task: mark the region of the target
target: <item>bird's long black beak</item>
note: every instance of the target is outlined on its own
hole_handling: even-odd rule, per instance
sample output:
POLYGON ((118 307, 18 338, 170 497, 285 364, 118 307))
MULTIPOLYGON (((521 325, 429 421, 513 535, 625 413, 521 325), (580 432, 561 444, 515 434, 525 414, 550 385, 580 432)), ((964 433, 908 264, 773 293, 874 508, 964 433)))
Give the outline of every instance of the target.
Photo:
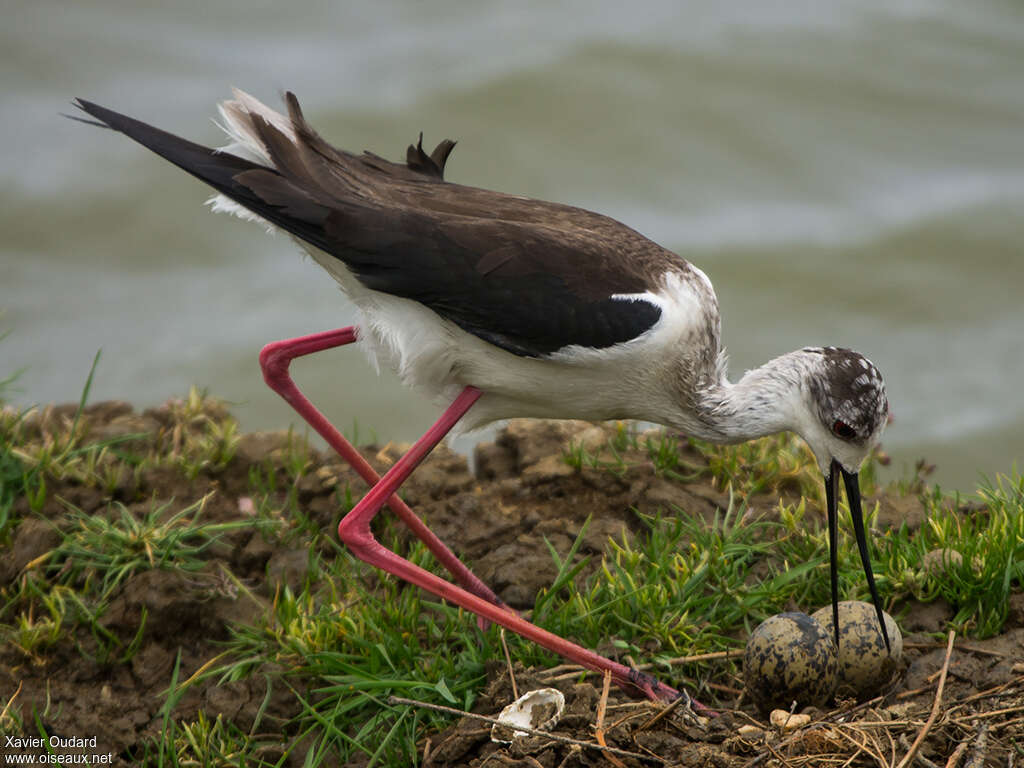
POLYGON ((880 600, 874 578, 863 519, 858 473, 845 470, 838 461, 833 459, 830 466, 830 471, 825 480, 826 490, 827 515, 829 530, 830 573, 833 616, 833 623, 837 648, 839 643, 837 532, 838 486, 839 475, 843 478, 859 551, 870 592, 886 647, 887 652, 891 653, 890 639, 887 632, 880 600))

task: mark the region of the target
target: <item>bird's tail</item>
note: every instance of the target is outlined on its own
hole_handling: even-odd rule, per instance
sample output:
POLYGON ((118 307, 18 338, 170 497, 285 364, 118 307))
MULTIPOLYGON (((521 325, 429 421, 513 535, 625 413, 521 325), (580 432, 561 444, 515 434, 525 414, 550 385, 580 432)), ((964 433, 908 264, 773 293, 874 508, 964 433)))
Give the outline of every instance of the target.
POLYGON ((75 119, 119 131, 212 187, 218 194, 212 200, 214 210, 221 210, 276 226, 321 249, 332 253, 325 225, 332 212, 338 220, 348 212, 377 208, 390 197, 392 186, 409 180, 442 182, 445 162, 455 142, 445 140, 428 156, 420 144, 409 147, 406 164, 391 163, 367 152, 358 157, 325 142, 306 121, 294 94, 285 93, 288 115, 276 112, 248 94, 235 90, 235 98, 220 105, 223 128, 233 142, 227 147, 217 150, 192 142, 82 98, 73 103, 95 120, 75 119))
POLYGON ((70 116, 83 122, 99 125, 122 133, 190 174, 243 205, 258 203, 258 199, 248 190, 233 178, 241 173, 257 170, 268 170, 265 166, 240 157, 192 142, 125 115, 106 108, 87 100, 79 98, 74 101, 74 105, 95 119, 95 122, 70 116))
POLYGON ((270 164, 264 164, 192 142, 135 119, 83 99, 77 99, 73 104, 96 120, 79 120, 115 130, 129 137, 210 186, 220 194, 214 200, 216 209, 224 209, 277 226, 317 247, 327 248, 323 224, 330 210, 278 169, 282 167, 279 156, 289 139, 265 119, 254 123, 278 140, 267 152, 270 164))

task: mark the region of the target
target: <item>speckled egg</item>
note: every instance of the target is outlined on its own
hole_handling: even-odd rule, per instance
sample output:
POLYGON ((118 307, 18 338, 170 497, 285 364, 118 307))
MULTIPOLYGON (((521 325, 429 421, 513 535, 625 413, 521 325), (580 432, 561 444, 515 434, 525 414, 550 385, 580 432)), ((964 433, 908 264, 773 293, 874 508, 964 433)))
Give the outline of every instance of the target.
POLYGON ((831 698, 837 683, 837 652, 832 636, 812 617, 800 612, 788 612, 773 616, 761 623, 749 637, 744 654, 744 675, 746 691, 757 707, 766 712, 774 708, 789 709, 794 700, 801 706, 811 705, 820 706, 831 698))
MULTIPOLYGON (((839 648, 838 652, 839 674, 838 695, 863 699, 878 695, 882 687, 890 681, 902 655, 903 640, 895 620, 888 613, 882 612, 891 645, 892 656, 887 652, 874 607, 871 603, 858 601, 841 601, 839 605, 839 648)), ((824 628, 830 637, 834 637, 831 604, 815 612, 813 616, 824 628)))

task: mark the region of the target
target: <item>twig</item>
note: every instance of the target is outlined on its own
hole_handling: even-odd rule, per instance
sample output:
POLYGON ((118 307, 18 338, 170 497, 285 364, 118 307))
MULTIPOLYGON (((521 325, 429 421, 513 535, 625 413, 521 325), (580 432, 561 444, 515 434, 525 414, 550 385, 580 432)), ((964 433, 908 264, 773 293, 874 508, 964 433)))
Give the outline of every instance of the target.
POLYGON ((577 745, 572 745, 557 768, 565 768, 571 759, 578 762, 579 758, 578 756, 583 750, 577 745))
MULTIPOLYGON (((840 727, 845 724, 838 722, 841 718, 857 713, 882 701, 886 696, 880 696, 850 708, 836 710, 813 722, 807 728, 797 731, 783 738, 775 744, 776 750, 784 749, 796 741, 805 738, 807 733, 815 726, 823 726, 833 724, 840 727)), ((857 723, 857 729, 875 728, 890 728, 894 725, 914 725, 916 721, 906 719, 895 721, 863 721, 857 723)), ((772 756, 770 752, 764 751, 743 764, 743 768, 754 768, 772 756)), ((932 686, 927 686, 896 695, 895 698, 909 698, 927 690, 932 686)), ((740 711, 732 710, 733 714, 742 716, 756 726, 764 728, 762 723, 740 711)))
POLYGON ((765 745, 767 749, 773 756, 777 758, 782 765, 788 768, 791 764, 778 750, 775 745, 774 747, 770 742, 766 742, 765 745))
POLYGON ((889 766, 894 766, 897 758, 897 744, 890 730, 887 729, 882 731, 889 743, 889 759, 886 765, 889 766))
MULTIPOLYGON (((932 686, 930 684, 896 694, 895 698, 902 700, 916 697, 916 696, 929 690, 932 686)), ((879 702, 885 698, 885 696, 880 696, 872 701, 879 702)))
MULTIPOLYGON (((744 651, 740 649, 698 654, 673 658, 661 661, 635 665, 638 670, 645 671, 662 666, 671 666, 688 663, 713 660, 721 660, 743 656, 744 651)), ((552 680, 569 679, 578 675, 596 674, 596 672, 574 664, 561 664, 546 670, 541 677, 552 680)))
MULTIPOLYGON (((1012 654, 1000 651, 992 650, 980 647, 963 642, 955 644, 956 650, 979 654, 999 657, 1004 658, 1011 658, 1012 654)), ((942 643, 909 641, 905 640, 903 644, 904 648, 930 649, 941 648, 943 647, 942 643)))
POLYGON ((1007 727, 1011 725, 1016 725, 1019 723, 1024 723, 1024 717, 1019 717, 1004 721, 1000 723, 994 724, 992 726, 993 729, 1001 729, 1007 727))
MULTIPOLYGON (((875 697, 869 700, 853 706, 846 708, 834 710, 826 715, 822 720, 824 722, 839 722, 840 719, 873 707, 878 704, 882 703, 886 698, 893 694, 883 694, 875 697)), ((901 692, 894 695, 893 698, 900 700, 912 698, 931 689, 931 685, 921 687, 901 692)))
POLYGON ((602 746, 596 743, 558 735, 525 726, 502 722, 496 718, 468 712, 445 706, 389 695, 388 704, 402 704, 419 707, 502 726, 512 730, 521 731, 530 735, 543 737, 556 742, 588 748, 615 755, 656 762, 662 764, 667 762, 663 759, 613 747, 602 746))
MULTIPOLYGON (((879 755, 870 751, 865 744, 860 743, 849 734, 842 729, 835 729, 834 732, 840 737, 852 743, 856 750, 850 758, 848 762, 853 762, 859 756, 861 752, 865 752, 873 757, 880 765, 884 762, 879 755)), ((867 738, 866 733, 860 733, 864 737, 866 742, 867 738)))
POLYGON ((931 712, 927 720, 907 753, 896 768, 906 768, 912 761, 918 749, 923 742, 938 715, 940 708, 955 638, 955 631, 951 630, 948 635, 945 656, 931 712))
POLYGON ((732 649, 724 651, 698 654, 673 658, 661 661, 648 663, 636 667, 641 670, 646 670, 662 666, 670 666, 703 661, 720 660, 739 657, 744 654, 744 649, 732 649))
MULTIPOLYGON (((883 754, 884 749, 876 732, 866 730, 861 732, 865 738, 865 743, 870 742, 877 754, 878 764, 881 766, 893 766, 895 763, 895 749, 892 750, 892 759, 887 762, 883 754)), ((890 730, 885 730, 881 732, 888 736, 890 730)), ((892 743, 890 738, 890 745, 892 743)))
POLYGON ((644 730, 648 729, 670 714, 685 701, 687 701, 687 696, 679 696, 668 705, 663 707, 648 720, 640 726, 638 730, 644 730))
MULTIPOLYGON (((856 729, 889 729, 898 726, 915 726, 920 724, 920 720, 902 719, 895 719, 893 720, 877 720, 879 721, 863 720, 857 721, 855 725, 856 729)), ((853 723, 844 725, 854 726, 853 723)))
MULTIPOLYGON (((603 735, 603 724, 610 690, 611 672, 606 669, 603 676, 603 682, 602 693, 596 710, 595 725, 595 733, 603 735)), ((598 738, 600 743, 601 737, 598 738)))
POLYGON ((633 709, 633 710, 649 708, 654 703, 648 700, 643 700, 639 701, 633 701, 621 702, 613 704, 608 704, 607 709, 609 712, 615 710, 626 710, 633 709))
MULTIPOLYGON (((635 711, 633 712, 628 712, 617 719, 609 726, 607 730, 610 731, 614 730, 630 720, 644 716, 644 711, 635 711)), ((644 702, 649 708, 652 703, 650 702, 644 702)))
POLYGON ((581 667, 561 672, 557 674, 552 674, 555 669, 564 670, 567 668, 575 667, 575 665, 561 665, 550 670, 539 676, 542 680, 549 682, 555 682, 569 680, 578 677, 584 677, 596 673, 581 667))
POLYGON ((21 692, 23 685, 23 680, 20 680, 17 689, 5 705, 2 712, 0 712, 0 725, 5 720, 15 700, 21 692))
POLYGON ((987 723, 983 723, 978 726, 977 735, 971 754, 964 768, 983 768, 987 749, 989 725, 987 723))
POLYGON ((1006 682, 986 690, 975 693, 960 700, 957 704, 950 708, 950 712, 961 708, 967 704, 980 699, 988 699, 1008 688, 1024 683, 1024 675, 1020 675, 1006 682))
POLYGON ((505 628, 501 626, 499 635, 504 653, 512 690, 513 701, 518 701, 519 697, 516 679, 514 673, 509 651, 506 641, 505 632, 505 628))
POLYGON ((962 740, 950 756, 945 764, 945 768, 956 768, 962 756, 967 748, 967 742, 962 740))
MULTIPOLYGON (((925 768, 940 768, 940 766, 926 757, 922 753, 918 753, 915 757, 915 761, 925 768)), ((905 739, 903 741, 904 745, 907 743, 905 739)))
POLYGON ((571 671, 576 673, 586 671, 583 667, 575 664, 559 664, 537 673, 539 677, 548 677, 560 674, 567 671, 571 671))
MULTIPOLYGON (((608 698, 610 690, 611 676, 610 670, 605 669, 603 679, 602 693, 597 707, 595 723, 595 739, 601 747, 608 748, 604 736, 604 720, 608 698)), ((606 758, 617 768, 625 768, 625 766, 618 758, 611 754, 605 754, 606 758)))
POLYGON ((702 684, 709 689, 729 694, 733 696, 738 696, 745 692, 741 689, 710 681, 706 681, 702 684))
POLYGON ((805 738, 806 731, 802 730, 798 730, 773 745, 766 743, 765 745, 768 751, 763 751, 759 754, 744 764, 742 768, 753 768, 774 754, 781 760, 783 759, 778 754, 777 749, 788 747, 792 743, 799 738, 805 738))
POLYGON ((1024 711, 1024 705, 1009 707, 972 714, 959 718, 951 718, 951 721, 960 724, 966 721, 972 721, 987 718, 995 717, 1006 714, 1024 711))

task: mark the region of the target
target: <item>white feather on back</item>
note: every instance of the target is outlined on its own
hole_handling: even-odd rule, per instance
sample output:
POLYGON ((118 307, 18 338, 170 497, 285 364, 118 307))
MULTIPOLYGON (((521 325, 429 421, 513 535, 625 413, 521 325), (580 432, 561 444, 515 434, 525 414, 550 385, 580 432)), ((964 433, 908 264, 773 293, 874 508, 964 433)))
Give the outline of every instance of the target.
MULTIPOLYGON (((271 168, 275 167, 253 124, 252 115, 257 114, 295 142, 295 133, 287 117, 269 107, 251 95, 236 88, 231 88, 235 98, 218 104, 218 110, 223 122, 214 121, 227 135, 231 141, 217 151, 235 155, 271 168)), ((216 194, 206 201, 214 213, 228 213, 244 220, 261 224, 270 233, 276 231, 276 227, 262 217, 222 194, 216 194)))
MULTIPOLYGON (((407 385, 439 398, 453 396, 462 388, 451 384, 452 362, 449 354, 455 332, 464 333, 419 303, 366 289, 337 257, 302 243, 303 249, 335 279, 342 290, 359 309, 361 317, 359 343, 377 370, 382 366, 393 369, 407 385)), ((288 118, 241 90, 233 89, 235 98, 217 105, 222 121, 215 121, 231 141, 218 151, 233 153, 273 169, 274 165, 253 124, 252 114, 260 116, 294 142, 297 138, 288 118)), ((264 225, 270 233, 279 228, 223 194, 216 194, 208 201, 213 211, 226 213, 264 225)))
POLYGON ((266 105, 246 92, 233 88, 234 99, 218 103, 218 111, 224 123, 218 123, 232 141, 220 150, 243 156, 247 159, 273 167, 270 157, 253 124, 252 115, 257 115, 280 131, 294 143, 296 139, 294 131, 287 117, 266 105))

